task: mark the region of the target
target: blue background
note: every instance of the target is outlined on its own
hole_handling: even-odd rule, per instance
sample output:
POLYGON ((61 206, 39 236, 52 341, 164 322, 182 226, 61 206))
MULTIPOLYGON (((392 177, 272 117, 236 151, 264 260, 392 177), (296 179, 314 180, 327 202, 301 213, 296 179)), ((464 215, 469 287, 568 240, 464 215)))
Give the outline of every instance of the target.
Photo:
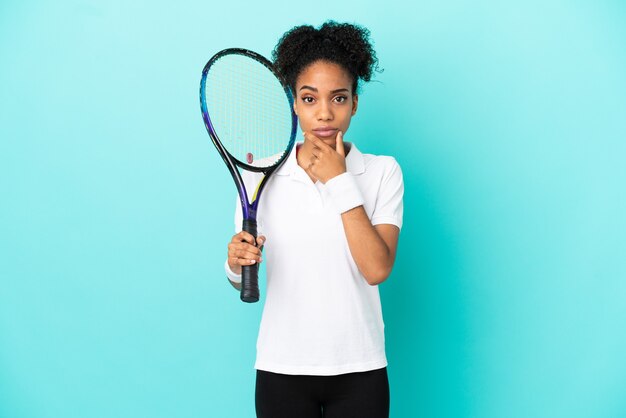
POLYGON ((391 2, 369 1, 296 3, 276 0, 253 2, 77 0, 17 2, 4 0, 0 8, 0 417, 253 417, 255 340, 262 304, 243 305, 222 274, 226 245, 233 231, 234 190, 231 179, 206 134, 199 111, 198 90, 201 69, 211 55, 224 47, 241 46, 268 55, 281 34, 294 25, 335 19, 369 26, 384 71, 361 92, 360 109, 347 136, 365 152, 395 155, 405 175, 405 219, 395 271, 382 288, 392 395, 392 417, 569 418, 626 417, 626 144, 626 4, 621 1, 439 1, 391 2))

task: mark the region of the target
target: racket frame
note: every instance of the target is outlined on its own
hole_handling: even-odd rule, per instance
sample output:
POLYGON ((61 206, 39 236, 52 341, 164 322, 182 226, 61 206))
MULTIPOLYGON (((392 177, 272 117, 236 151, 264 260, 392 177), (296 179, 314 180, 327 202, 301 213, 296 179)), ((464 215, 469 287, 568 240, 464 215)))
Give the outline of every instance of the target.
MULTIPOLYGON (((293 94, 283 78, 277 72, 270 61, 258 53, 242 48, 227 48, 217 53, 208 61, 204 67, 200 84, 200 102, 202 115, 205 126, 213 143, 226 165, 236 185, 240 200, 243 218, 243 230, 252 234, 256 240, 257 235, 256 226, 256 217, 261 194, 271 175, 275 171, 286 161, 294 146, 298 123, 296 115, 293 108, 294 100, 293 94), (241 161, 228 152, 221 142, 217 133, 211 121, 206 102, 206 79, 212 65, 224 56, 232 54, 241 55, 255 60, 266 67, 279 81, 284 90, 291 114, 292 127, 289 142, 283 154, 275 164, 269 167, 256 167, 241 161), (263 177, 255 191, 250 202, 247 191, 238 167, 243 170, 263 173, 263 177)), ((241 299, 245 302, 255 302, 259 300, 258 281, 258 264, 250 266, 242 266, 242 280, 241 299), (252 286, 248 283, 250 275, 254 275, 252 286)))

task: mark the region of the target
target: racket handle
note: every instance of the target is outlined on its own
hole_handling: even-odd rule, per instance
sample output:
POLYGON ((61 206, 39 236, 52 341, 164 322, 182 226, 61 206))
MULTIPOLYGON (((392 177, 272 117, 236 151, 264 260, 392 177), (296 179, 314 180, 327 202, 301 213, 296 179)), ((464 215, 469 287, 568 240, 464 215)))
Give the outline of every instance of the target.
MULTIPOLYGON (((259 300, 258 271, 258 264, 256 263, 252 265, 242 266, 242 281, 240 297, 242 301, 250 303, 256 302, 259 300)), ((254 236, 256 246, 257 230, 257 224, 255 219, 243 219, 243 230, 254 236)))

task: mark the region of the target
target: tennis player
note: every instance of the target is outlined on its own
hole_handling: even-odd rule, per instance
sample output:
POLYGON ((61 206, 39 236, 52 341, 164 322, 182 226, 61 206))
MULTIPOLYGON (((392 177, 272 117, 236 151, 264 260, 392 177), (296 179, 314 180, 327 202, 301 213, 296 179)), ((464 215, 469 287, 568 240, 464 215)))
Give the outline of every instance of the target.
MULTIPOLYGON (((358 108, 360 83, 369 81, 377 67, 377 59, 366 28, 329 21, 317 28, 307 25, 295 27, 284 34, 273 51, 274 64, 292 88, 302 137, 288 158, 268 182, 257 216, 259 233, 256 244, 250 233, 239 232, 230 240, 225 268, 230 281, 238 290, 241 279, 241 267, 265 260, 267 281, 266 297, 257 344, 256 413, 261 418, 355 417, 388 418, 390 397, 384 341, 384 328, 378 286, 390 276, 394 262, 403 212, 403 181, 400 167, 393 158, 362 153, 352 141, 347 142, 350 123, 358 108)), ((237 203, 235 219, 236 231, 241 227, 241 208, 237 203)), ((245 172, 244 182, 257 184, 256 174, 245 172)))

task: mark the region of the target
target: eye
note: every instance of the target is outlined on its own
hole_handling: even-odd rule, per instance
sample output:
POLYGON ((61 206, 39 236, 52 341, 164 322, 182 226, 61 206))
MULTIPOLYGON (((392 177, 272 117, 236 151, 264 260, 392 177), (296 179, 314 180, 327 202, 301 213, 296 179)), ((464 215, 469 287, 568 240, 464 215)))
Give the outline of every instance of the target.
POLYGON ((347 97, 345 96, 336 96, 335 99, 336 102, 339 103, 344 103, 347 99, 347 97))
POLYGON ((305 103, 309 103, 307 104, 313 103, 314 99, 315 98, 308 96, 304 96, 306 97, 302 97, 301 100, 305 103))

